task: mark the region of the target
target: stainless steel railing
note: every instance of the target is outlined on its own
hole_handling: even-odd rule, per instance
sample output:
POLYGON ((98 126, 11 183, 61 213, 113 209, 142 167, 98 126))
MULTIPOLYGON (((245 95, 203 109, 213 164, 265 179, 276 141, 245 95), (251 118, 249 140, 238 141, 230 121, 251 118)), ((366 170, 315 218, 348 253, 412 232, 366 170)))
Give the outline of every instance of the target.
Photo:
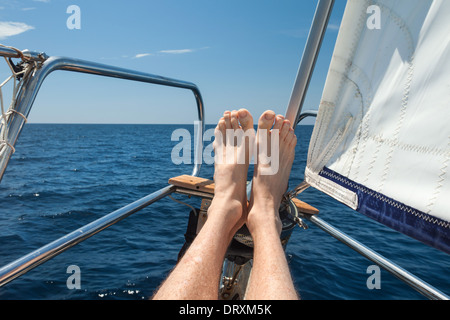
MULTIPOLYGON (((304 52, 286 112, 286 118, 289 119, 295 128, 300 121, 310 116, 317 117, 317 111, 308 111, 302 112, 303 105, 310 81, 326 30, 328 23, 334 4, 334 0, 319 0, 304 52)), ((425 296, 430 299, 439 299, 448 300, 450 297, 398 266, 379 254, 353 239, 315 215, 311 216, 304 215, 303 217, 360 254, 386 270, 425 296)), ((304 181, 286 194, 293 197, 307 189, 310 186, 304 181)))
POLYGON ((285 117, 293 124, 294 129, 298 122, 309 85, 325 34, 335 1, 333 0, 319 0, 303 54, 298 71, 298 72, 287 108, 285 117))
POLYGON ((321 229, 360 254, 384 269, 414 289, 429 299, 436 300, 449 300, 450 297, 414 275, 389 260, 361 243, 350 237, 344 233, 317 216, 305 216, 304 218, 313 223, 321 229))
POLYGON ((0 269, 0 287, 15 279, 23 274, 49 260, 59 254, 123 219, 174 192, 175 188, 172 186, 167 186, 132 203, 102 217, 54 241, 8 264, 0 269))
MULTIPOLYGON (((40 59, 44 60, 40 66, 34 70, 34 74, 30 77, 26 79, 18 94, 16 102, 16 111, 27 117, 29 113, 40 88, 46 77, 51 73, 57 70, 71 71, 129 80, 179 88, 191 90, 194 95, 196 101, 199 121, 200 121, 202 132, 204 132, 204 106, 201 94, 196 85, 190 82, 183 81, 146 73, 111 66, 82 60, 64 57, 47 57, 45 54, 25 51, 24 55, 32 59, 40 59)), ((9 144, 14 146, 24 125, 25 119, 15 114, 9 124, 8 139, 9 144)), ((0 161, 0 182, 8 163, 13 150, 9 147, 4 156, 0 161)), ((8 48, 0 47, 0 56, 11 57, 17 57, 17 52, 8 48)), ((195 156, 194 166, 192 174, 197 176, 200 169, 201 161, 199 161, 201 154, 197 153, 195 156)), ((202 150, 202 136, 198 134, 195 150, 202 150)))
MULTIPOLYGON (((28 116, 34 101, 43 82, 48 75, 54 71, 59 70, 71 71, 142 82, 191 90, 195 97, 200 125, 203 133, 205 128, 204 117, 204 107, 201 94, 196 85, 192 83, 141 72, 75 59, 63 57, 48 57, 44 54, 27 51, 23 53, 26 58, 35 61, 39 60, 43 63, 34 70, 34 75, 26 79, 18 94, 15 109, 23 115, 28 116)), ((175 191, 174 187, 167 186, 103 217, 68 234, 24 256, 0 269, 0 287, 39 265, 106 228, 175 191)), ((14 116, 10 122, 8 141, 14 146, 24 125, 24 118, 20 116, 14 116)), ((201 167, 202 135, 197 133, 195 160, 192 175, 197 176, 201 167)), ((16 58, 20 57, 17 51, 9 48, 0 47, 0 56, 16 58)), ((11 148, 2 160, 0 158, 0 181, 12 152, 11 148)))
MULTIPOLYGON (((168 186, 137 201, 107 215, 11 263, 0 269, 0 287, 71 247, 154 202, 176 191, 176 187, 168 186)), ((321 43, 333 5, 334 0, 319 0, 317 9, 313 24, 294 88, 290 103, 286 114, 295 126, 304 118, 317 115, 316 111, 301 112, 304 99, 321 43)), ((50 63, 46 66, 48 70, 39 76, 42 78, 32 85, 34 96, 25 102, 32 104, 38 89, 46 75, 55 70, 65 70, 89 73, 160 84, 191 89, 196 97, 200 119, 204 127, 203 116, 203 105, 199 91, 191 83, 179 82, 157 76, 141 74, 132 74, 127 70, 109 67, 66 58, 50 58, 50 63)), ((428 298, 448 300, 448 296, 385 258, 347 235, 318 217, 305 215, 303 217, 354 250, 383 268, 428 298)), ((192 175, 197 175, 201 164, 197 160, 192 175)), ((299 192, 304 191, 308 186, 300 185, 299 192)))
MULTIPOLYGON (((308 215, 299 213, 301 217, 312 223, 324 231, 366 258, 384 269, 429 299, 436 300, 450 300, 449 296, 429 284, 401 267, 395 264, 388 259, 361 243, 350 237, 343 232, 322 219, 316 215, 308 215)), ((306 182, 302 182, 290 192, 296 195, 306 190, 309 186, 306 182)), ((302 120, 308 117, 317 117, 317 111, 306 111, 298 115, 298 123, 302 120)))

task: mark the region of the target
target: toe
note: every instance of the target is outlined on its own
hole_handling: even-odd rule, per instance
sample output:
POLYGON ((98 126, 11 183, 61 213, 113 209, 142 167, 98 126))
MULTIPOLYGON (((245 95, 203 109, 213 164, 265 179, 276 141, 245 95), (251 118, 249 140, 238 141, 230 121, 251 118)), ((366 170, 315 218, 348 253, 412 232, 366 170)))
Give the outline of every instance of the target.
POLYGON ((297 136, 294 134, 296 133, 294 133, 292 138, 290 142, 290 146, 293 147, 295 147, 297 143, 297 136))
POLYGON ((280 139, 281 141, 285 140, 288 135, 291 126, 290 125, 290 121, 288 120, 284 120, 282 124, 282 126, 280 132, 280 139))
POLYGON ((225 119, 222 117, 218 122, 217 126, 216 126, 214 134, 217 142, 222 141, 220 142, 225 142, 224 140, 226 132, 226 126, 225 119))
POLYGON ((225 120, 226 129, 230 129, 232 128, 231 121, 231 112, 229 111, 225 111, 223 117, 225 120))
POLYGON ((263 113, 259 119, 258 125, 258 129, 267 129, 267 130, 271 129, 272 125, 273 125, 275 116, 275 112, 268 110, 263 113))
POLYGON ((231 127, 236 130, 237 129, 239 129, 238 114, 239 113, 235 110, 234 109, 231 113, 230 117, 231 127))
MULTIPOLYGON (((286 133, 285 142, 289 145, 291 145, 294 139, 296 139, 296 137, 295 132, 293 128, 289 128, 289 130, 287 134, 286 133)), ((295 146, 295 143, 294 144, 295 146)))
POLYGON ((223 133, 225 133, 226 129, 226 122, 224 118, 222 117, 219 121, 217 127, 217 129, 221 131, 223 133))
POLYGON ((284 119, 284 116, 280 115, 277 115, 275 121, 275 125, 274 123, 273 129, 275 129, 280 130, 282 127, 284 119))
POLYGON ((238 112, 238 118, 243 130, 246 131, 250 129, 253 129, 253 119, 249 111, 245 109, 240 109, 238 112))

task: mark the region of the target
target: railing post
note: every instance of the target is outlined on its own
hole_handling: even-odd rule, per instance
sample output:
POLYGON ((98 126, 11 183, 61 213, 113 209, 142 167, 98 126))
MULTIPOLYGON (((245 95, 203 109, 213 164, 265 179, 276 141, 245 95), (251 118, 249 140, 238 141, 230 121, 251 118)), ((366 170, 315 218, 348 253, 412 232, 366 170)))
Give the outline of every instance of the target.
MULTIPOLYGON (((45 60, 32 76, 26 79, 18 94, 16 102, 16 111, 27 117, 30 111, 39 90, 43 82, 48 75, 54 71, 61 70, 98 75, 122 79, 173 87, 191 90, 193 93, 197 104, 198 118, 201 124, 203 133, 205 128, 205 122, 204 107, 202 97, 199 90, 195 84, 188 82, 136 71, 96 63, 77 59, 62 57, 50 57, 45 60)), ((8 137, 8 141, 13 147, 19 136, 24 124, 24 118, 15 115, 9 123, 8 137)), ((11 156, 12 151, 9 147, 8 150, 0 161, 0 182, 6 168, 7 164, 11 156)), ((198 151, 195 155, 196 159, 193 170, 192 175, 198 175, 202 162, 198 159, 199 155, 198 151)), ((2 48, 0 55, 11 56, 15 53, 13 50, 2 48)), ((202 136, 198 135, 196 143, 197 148, 201 148, 202 144, 202 136)))
POLYGON ((298 118, 302 110, 305 97, 320 49, 328 24, 329 18, 331 14, 334 3, 334 0, 319 0, 314 18, 307 41, 303 54, 288 106, 286 113, 285 118, 289 120, 295 129, 298 122, 298 118))

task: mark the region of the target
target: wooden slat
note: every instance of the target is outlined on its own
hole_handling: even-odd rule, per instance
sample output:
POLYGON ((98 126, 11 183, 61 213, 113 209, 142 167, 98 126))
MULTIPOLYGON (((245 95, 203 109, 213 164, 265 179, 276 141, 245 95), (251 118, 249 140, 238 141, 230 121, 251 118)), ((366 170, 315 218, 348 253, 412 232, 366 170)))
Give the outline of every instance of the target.
POLYGON ((303 213, 308 214, 314 215, 319 213, 319 210, 304 202, 296 198, 293 198, 292 200, 297 208, 298 208, 299 212, 303 213))
MULTIPOLYGON (((183 175, 169 179, 169 184, 182 188, 190 190, 194 190, 204 192, 210 194, 214 194, 214 188, 215 186, 213 181, 208 179, 186 175, 183 175)), ((314 215, 319 213, 319 210, 304 202, 296 198, 292 199, 292 200, 298 209, 300 213, 310 214, 314 215)))
POLYGON ((169 184, 179 187, 191 190, 195 190, 211 194, 214 194, 214 182, 208 179, 186 175, 179 176, 169 179, 169 184))

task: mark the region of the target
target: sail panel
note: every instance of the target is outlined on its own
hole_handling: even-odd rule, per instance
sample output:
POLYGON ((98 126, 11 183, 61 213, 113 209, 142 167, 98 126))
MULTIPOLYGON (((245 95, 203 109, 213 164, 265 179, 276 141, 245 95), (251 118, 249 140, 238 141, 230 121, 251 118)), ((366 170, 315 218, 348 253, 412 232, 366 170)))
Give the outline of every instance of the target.
POLYGON ((350 0, 347 4, 323 93, 309 149, 305 178, 310 185, 328 194, 352 208, 386 225, 446 252, 450 253, 450 128, 448 124, 450 117, 450 22, 450 1, 433 0, 350 0))

